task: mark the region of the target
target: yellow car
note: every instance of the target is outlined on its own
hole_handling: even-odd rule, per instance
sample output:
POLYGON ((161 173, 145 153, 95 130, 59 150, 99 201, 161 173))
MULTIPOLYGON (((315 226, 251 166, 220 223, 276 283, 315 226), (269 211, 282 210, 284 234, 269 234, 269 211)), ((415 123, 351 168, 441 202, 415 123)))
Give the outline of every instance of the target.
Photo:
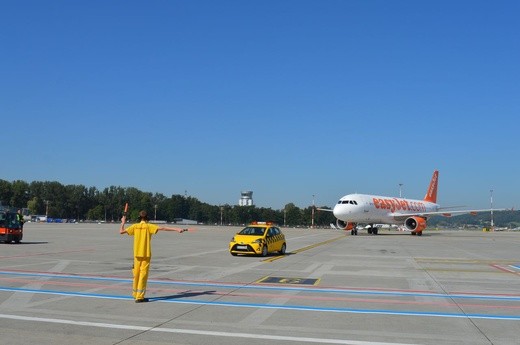
POLYGON ((238 254, 254 254, 266 257, 269 253, 277 252, 284 256, 286 249, 286 243, 284 234, 280 230, 280 229, 271 223, 261 222, 256 222, 249 225, 243 229, 233 237, 229 245, 229 251, 234 257, 238 254))

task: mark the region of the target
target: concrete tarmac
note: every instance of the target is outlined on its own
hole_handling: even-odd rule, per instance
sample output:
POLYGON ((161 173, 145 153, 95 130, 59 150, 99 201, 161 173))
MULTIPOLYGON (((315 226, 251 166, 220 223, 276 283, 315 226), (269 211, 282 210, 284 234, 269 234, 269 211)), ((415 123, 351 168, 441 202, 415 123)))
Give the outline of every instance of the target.
POLYGON ((18 345, 95 344, 149 345, 168 344, 347 344, 351 345, 448 344, 495 345, 520 344, 520 232, 441 231, 427 230, 419 237, 396 231, 382 231, 376 236, 364 234, 353 236, 331 229, 282 229, 287 238, 288 252, 284 257, 231 256, 228 251, 228 243, 239 227, 197 226, 197 231, 185 233, 160 232, 152 239, 153 255, 147 292, 151 302, 136 304, 131 297, 132 281, 132 237, 118 234, 119 224, 45 224, 27 223, 22 244, 0 244, 0 344, 18 345))

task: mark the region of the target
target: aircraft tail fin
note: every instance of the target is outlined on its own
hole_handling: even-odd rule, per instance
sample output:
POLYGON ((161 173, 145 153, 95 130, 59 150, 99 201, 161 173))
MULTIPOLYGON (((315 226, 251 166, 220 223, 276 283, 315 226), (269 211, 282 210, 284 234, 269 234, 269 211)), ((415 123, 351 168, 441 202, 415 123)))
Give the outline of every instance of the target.
POLYGON ((438 177, 439 173, 437 169, 434 172, 431 180, 426 194, 424 198, 424 201, 435 203, 436 203, 437 197, 438 177))

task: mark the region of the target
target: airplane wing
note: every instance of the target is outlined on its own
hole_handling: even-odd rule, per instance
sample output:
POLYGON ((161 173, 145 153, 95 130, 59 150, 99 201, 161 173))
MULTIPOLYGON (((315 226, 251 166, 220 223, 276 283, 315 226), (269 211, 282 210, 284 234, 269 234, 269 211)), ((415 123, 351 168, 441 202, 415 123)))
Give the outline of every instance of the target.
POLYGON ((401 213, 395 212, 389 215, 395 218, 400 218, 411 217, 415 216, 424 217, 438 215, 446 217, 450 217, 453 215, 470 214, 475 215, 478 213, 496 211, 504 211, 508 209, 479 209, 477 210, 467 210, 445 211, 422 212, 412 213, 401 213))

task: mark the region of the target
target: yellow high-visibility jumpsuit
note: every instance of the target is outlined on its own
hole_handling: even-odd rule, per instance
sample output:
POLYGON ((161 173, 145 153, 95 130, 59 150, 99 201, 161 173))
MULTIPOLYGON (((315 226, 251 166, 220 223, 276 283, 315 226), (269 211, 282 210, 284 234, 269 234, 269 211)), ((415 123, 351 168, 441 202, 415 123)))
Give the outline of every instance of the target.
POLYGON ((140 223, 131 225, 126 231, 129 235, 134 236, 134 244, 133 248, 134 254, 133 281, 133 294, 134 299, 139 300, 143 299, 145 295, 150 264, 152 254, 151 249, 151 237, 158 232, 158 225, 148 223, 142 220, 140 223))

